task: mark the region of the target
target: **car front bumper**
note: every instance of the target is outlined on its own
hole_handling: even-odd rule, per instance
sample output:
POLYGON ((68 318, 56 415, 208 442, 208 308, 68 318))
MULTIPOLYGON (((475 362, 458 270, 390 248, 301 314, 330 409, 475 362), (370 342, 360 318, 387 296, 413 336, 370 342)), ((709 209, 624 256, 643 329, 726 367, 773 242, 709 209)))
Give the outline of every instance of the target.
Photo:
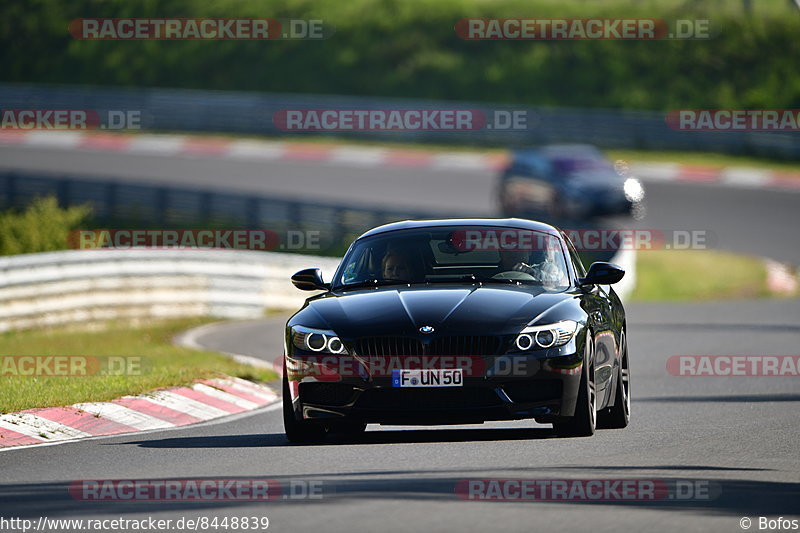
MULTIPOLYGON (((345 421, 387 424, 422 425, 477 423, 493 420, 508 420, 534 418, 544 423, 573 415, 583 366, 583 359, 580 353, 563 354, 563 350, 552 350, 558 355, 550 356, 546 350, 533 355, 513 354, 498 356, 470 356, 467 364, 462 366, 464 377, 462 386, 440 387, 397 387, 392 384, 391 370, 384 368, 377 372, 357 356, 342 355, 324 359, 311 355, 293 354, 286 357, 286 371, 295 417, 332 425, 345 421)), ((399 356, 394 360, 402 367, 404 358, 399 356)), ((456 368, 460 366, 444 366, 441 368, 456 368)))

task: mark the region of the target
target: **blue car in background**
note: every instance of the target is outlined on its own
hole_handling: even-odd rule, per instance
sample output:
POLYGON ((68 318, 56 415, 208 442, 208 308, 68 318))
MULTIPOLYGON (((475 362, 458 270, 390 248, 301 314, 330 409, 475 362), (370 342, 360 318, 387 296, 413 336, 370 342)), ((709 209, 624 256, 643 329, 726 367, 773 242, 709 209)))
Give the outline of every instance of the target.
POLYGON ((516 150, 512 152, 510 162, 501 172, 498 190, 498 200, 504 216, 522 218, 545 218, 551 220, 582 220, 602 216, 625 215, 639 217, 643 212, 644 189, 638 179, 618 173, 613 163, 598 149, 589 145, 550 145, 541 147, 516 150))

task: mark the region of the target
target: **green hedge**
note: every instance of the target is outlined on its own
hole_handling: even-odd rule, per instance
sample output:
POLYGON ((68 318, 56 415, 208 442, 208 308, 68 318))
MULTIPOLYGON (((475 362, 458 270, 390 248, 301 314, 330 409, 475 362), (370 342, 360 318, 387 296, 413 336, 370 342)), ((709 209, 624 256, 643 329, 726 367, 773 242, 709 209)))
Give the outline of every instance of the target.
POLYGON ((684 107, 763 108, 800 107, 800 14, 788 0, 752 0, 756 13, 745 17, 742 0, 656 0, 562 1, 550 0, 220 0, 200 3, 195 0, 6 0, 0 3, 0 81, 167 87, 432 98, 528 104, 665 110, 684 107), (67 33, 68 22, 80 17, 221 17, 320 18, 334 23, 337 32, 327 41, 76 41, 67 33), (711 40, 543 42, 497 41, 463 41, 454 34, 454 22, 466 17, 513 17, 546 18, 574 17, 707 18, 719 34, 711 40))
POLYGON ((60 208, 54 197, 37 198, 22 210, 12 210, 0 211, 0 255, 11 255, 68 249, 68 236, 70 231, 85 226, 91 215, 90 208, 83 206, 60 208))

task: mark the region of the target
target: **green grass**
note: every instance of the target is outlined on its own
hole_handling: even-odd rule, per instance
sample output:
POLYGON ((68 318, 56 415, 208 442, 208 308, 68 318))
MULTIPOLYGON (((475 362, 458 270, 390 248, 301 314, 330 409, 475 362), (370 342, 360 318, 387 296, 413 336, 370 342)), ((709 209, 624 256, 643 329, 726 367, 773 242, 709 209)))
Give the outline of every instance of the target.
POLYGON ((714 250, 651 250, 637 252, 637 286, 631 298, 634 301, 692 301, 765 297, 770 294, 766 286, 766 270, 762 260, 752 257, 714 250))
POLYGON ((156 388, 189 384, 195 380, 226 375, 261 381, 277 379, 275 372, 237 363, 217 352, 196 350, 175 346, 171 342, 172 337, 182 331, 212 321, 206 317, 165 321, 138 327, 117 323, 108 324, 102 331, 80 331, 65 329, 37 330, 5 333, 0 338, 0 355, 83 355, 106 356, 141 356, 142 368, 141 375, 113 375, 82 377, 54 377, 0 376, 0 413, 17 411, 30 408, 68 405, 79 402, 107 401, 125 395, 142 393, 156 388))

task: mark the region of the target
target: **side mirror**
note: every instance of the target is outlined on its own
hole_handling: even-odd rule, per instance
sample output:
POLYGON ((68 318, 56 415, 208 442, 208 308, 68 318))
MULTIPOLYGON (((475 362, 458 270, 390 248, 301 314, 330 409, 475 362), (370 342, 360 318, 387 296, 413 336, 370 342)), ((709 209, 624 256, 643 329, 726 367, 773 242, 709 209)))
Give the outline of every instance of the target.
POLYGON ((302 270, 294 274, 291 278, 291 280, 295 287, 301 290, 309 291, 316 290, 329 290, 330 286, 323 281, 321 272, 319 268, 311 268, 302 270))
POLYGON ((619 282, 623 277, 625 273, 624 269, 617 265, 612 263, 602 262, 596 262, 591 264, 586 277, 578 279, 581 286, 588 285, 607 285, 619 282))

